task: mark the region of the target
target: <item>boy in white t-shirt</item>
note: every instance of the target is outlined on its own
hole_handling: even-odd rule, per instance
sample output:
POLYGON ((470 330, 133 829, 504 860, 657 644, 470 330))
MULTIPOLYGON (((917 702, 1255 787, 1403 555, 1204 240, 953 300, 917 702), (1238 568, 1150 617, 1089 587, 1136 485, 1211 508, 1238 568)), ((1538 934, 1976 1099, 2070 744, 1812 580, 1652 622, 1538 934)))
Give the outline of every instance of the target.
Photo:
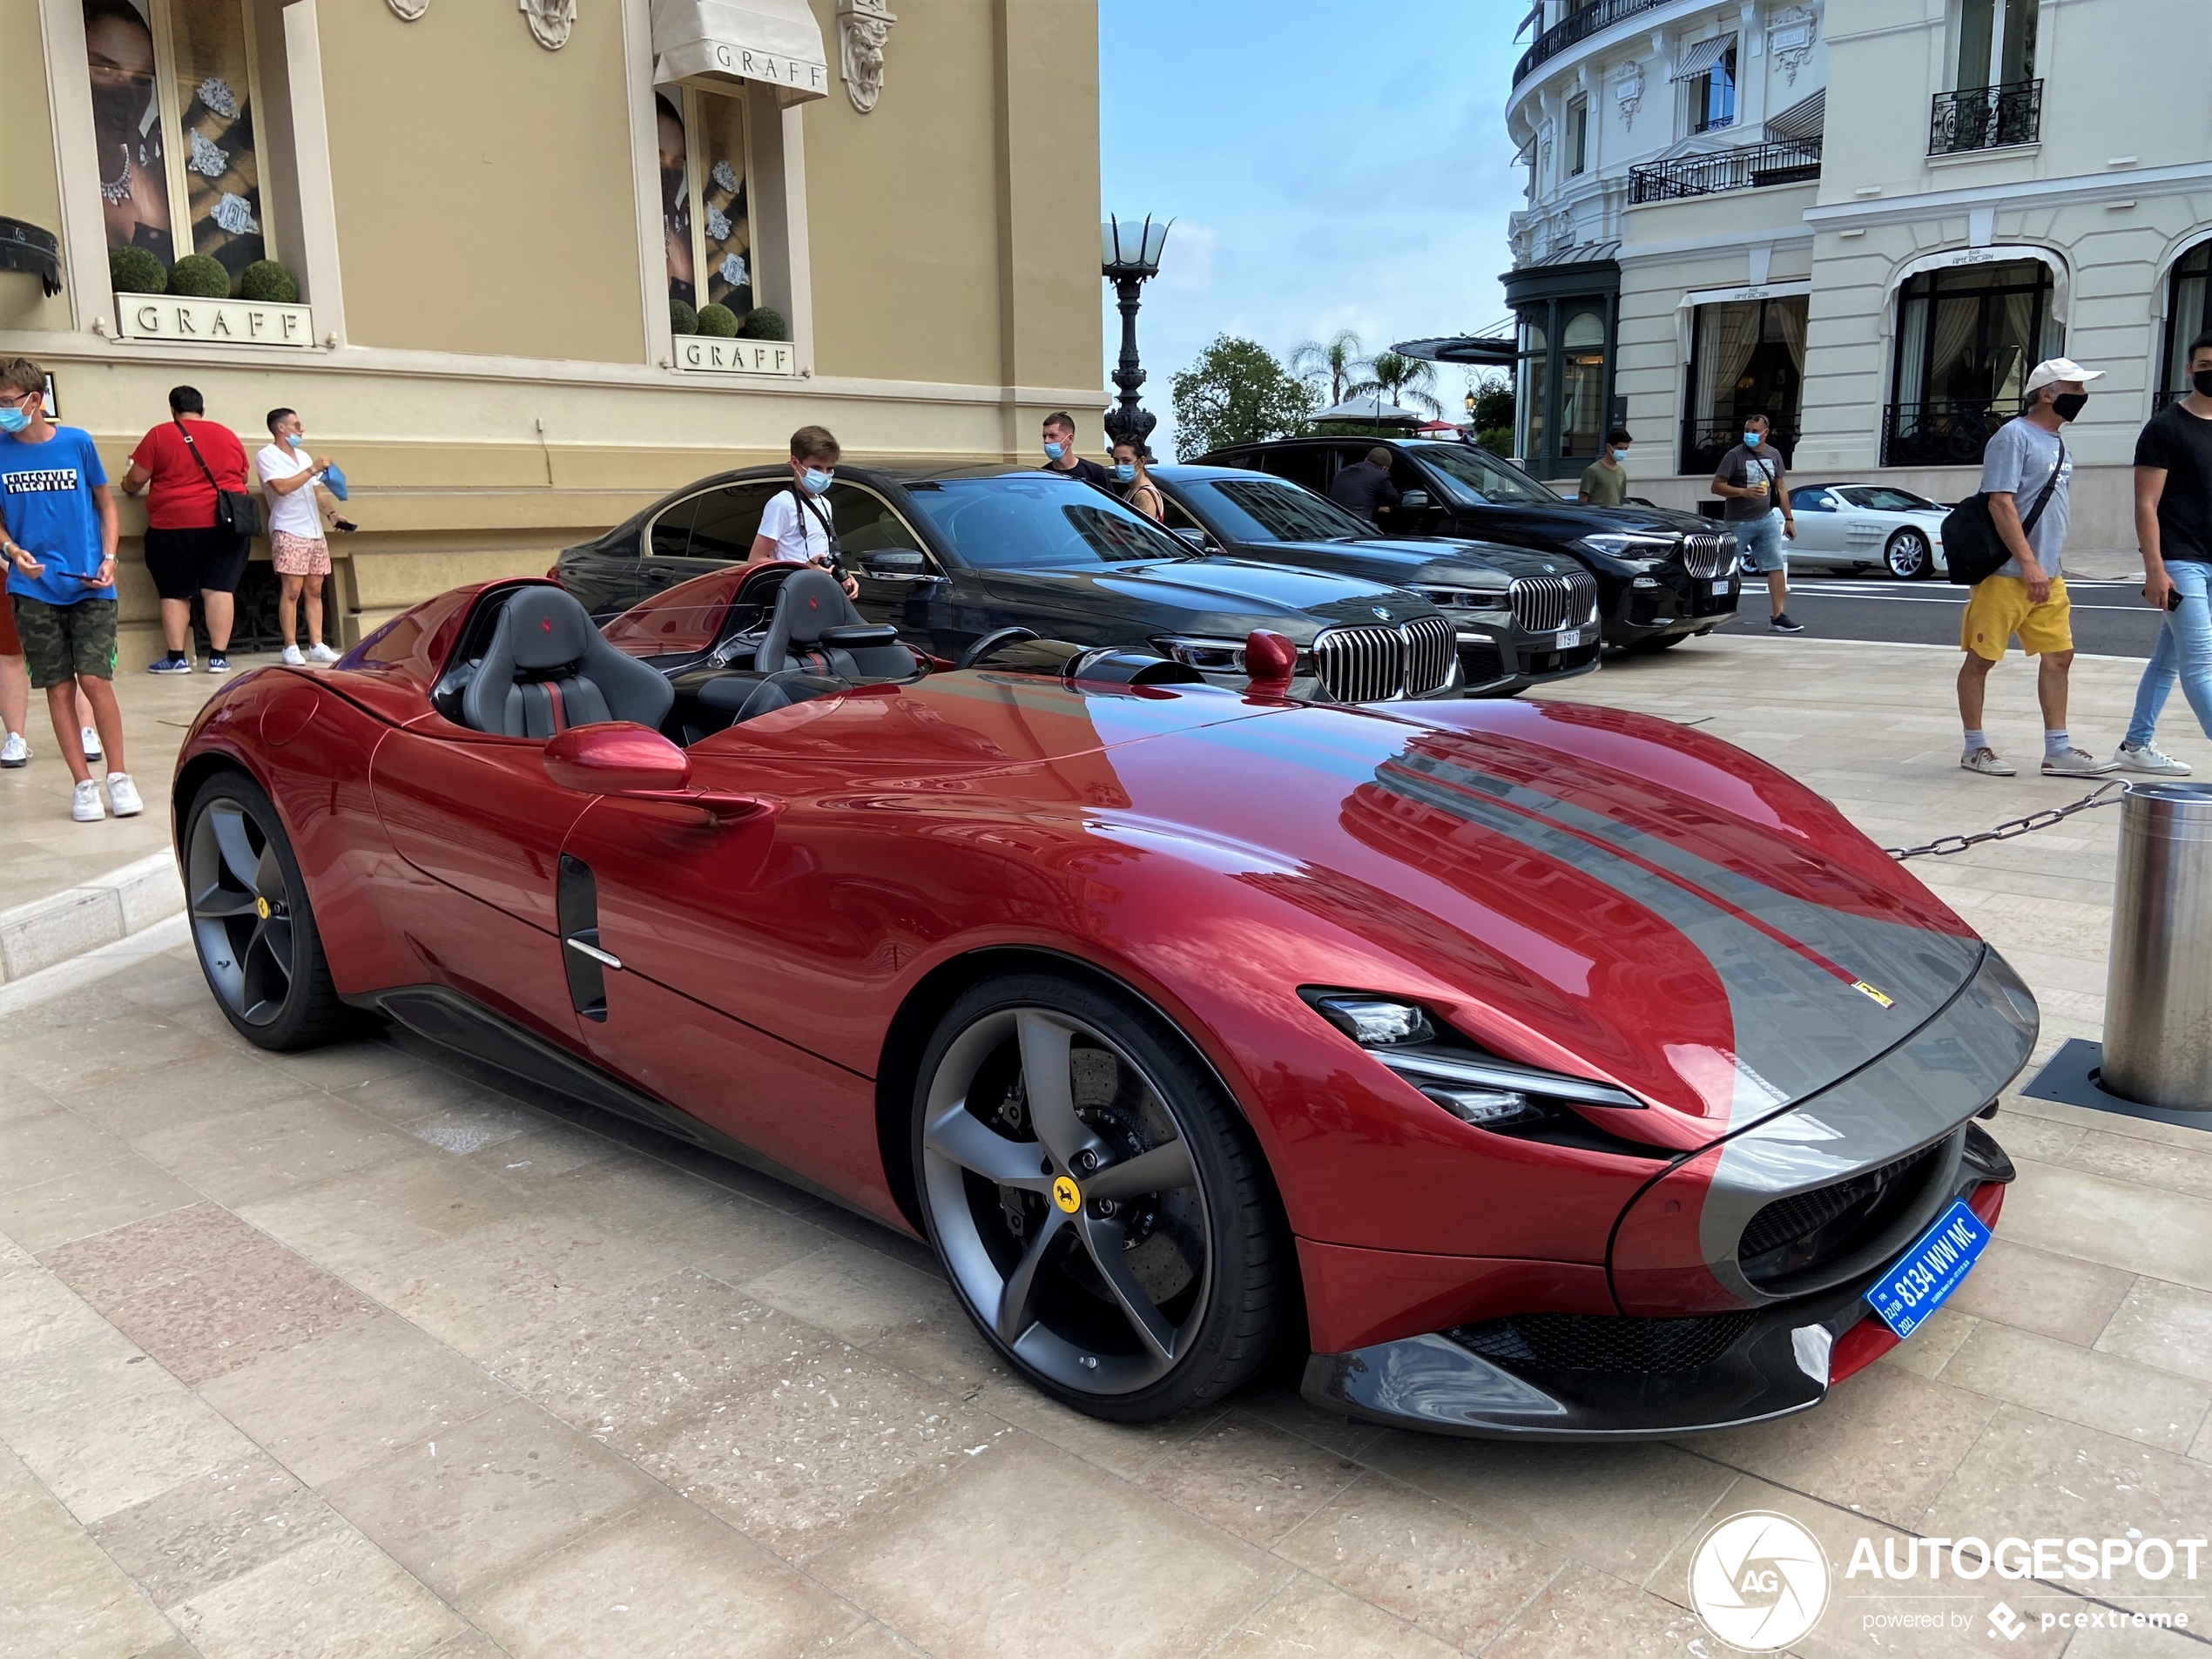
MULTIPOLYGON (((795 432, 791 438, 789 464, 793 482, 792 489, 779 491, 767 502, 747 563, 785 562, 829 565, 837 550, 827 494, 842 449, 833 435, 821 426, 806 426, 795 432)), ((847 597, 857 597, 858 583, 847 575, 842 581, 847 597)))
POLYGON ((273 442, 257 453, 255 469, 266 494, 273 567, 280 577, 279 624, 284 644, 281 660, 291 666, 335 662, 340 655, 322 642, 322 585, 332 567, 322 521, 337 522, 335 509, 321 506, 315 489, 331 462, 326 457, 310 457, 304 446, 304 424, 294 409, 271 410, 266 420, 273 442), (310 645, 304 655, 296 643, 295 617, 304 597, 310 645))

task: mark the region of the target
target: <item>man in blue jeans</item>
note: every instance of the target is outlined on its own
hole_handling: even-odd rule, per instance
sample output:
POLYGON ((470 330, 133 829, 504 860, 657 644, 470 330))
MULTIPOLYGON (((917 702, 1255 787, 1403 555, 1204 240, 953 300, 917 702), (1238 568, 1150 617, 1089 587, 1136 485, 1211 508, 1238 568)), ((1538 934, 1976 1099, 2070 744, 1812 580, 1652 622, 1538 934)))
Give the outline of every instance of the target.
POLYGON ((2191 769, 2154 746, 2156 724, 2176 677, 2203 732, 2212 738, 2212 333, 2192 341, 2187 360, 2192 390, 2151 419, 2140 435, 2134 455, 2134 515, 2145 570, 2144 599, 2165 611, 2163 626, 2139 685, 2133 717, 2115 759, 2122 771, 2182 777, 2191 769))

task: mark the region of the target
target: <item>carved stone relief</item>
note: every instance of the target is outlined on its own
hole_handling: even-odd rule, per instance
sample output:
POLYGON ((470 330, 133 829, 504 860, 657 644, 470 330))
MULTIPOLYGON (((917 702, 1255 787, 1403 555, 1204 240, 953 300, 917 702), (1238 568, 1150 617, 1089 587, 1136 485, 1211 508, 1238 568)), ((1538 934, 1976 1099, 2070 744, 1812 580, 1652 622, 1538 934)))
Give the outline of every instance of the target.
POLYGON ((1801 5, 1791 7, 1775 15, 1767 30, 1767 45, 1776 64, 1784 71, 1787 84, 1793 86, 1798 73, 1810 57, 1817 34, 1817 17, 1811 9, 1801 5))
POLYGON ((401 20, 410 22, 418 20, 427 13, 428 0, 388 0, 391 10, 401 20))
POLYGON ((1614 95, 1624 129, 1632 130, 1634 118, 1639 111, 1644 89, 1644 74, 1642 61, 1632 59, 1619 71, 1614 80, 1614 95))
POLYGON ((531 34, 541 46, 551 51, 557 51, 566 44, 570 36, 577 17, 577 0, 518 0, 519 9, 525 14, 531 34))
POLYGON ((854 109, 864 114, 873 111, 881 94, 885 69, 885 51, 889 33, 897 18, 889 10, 886 0, 838 0, 841 75, 854 109))

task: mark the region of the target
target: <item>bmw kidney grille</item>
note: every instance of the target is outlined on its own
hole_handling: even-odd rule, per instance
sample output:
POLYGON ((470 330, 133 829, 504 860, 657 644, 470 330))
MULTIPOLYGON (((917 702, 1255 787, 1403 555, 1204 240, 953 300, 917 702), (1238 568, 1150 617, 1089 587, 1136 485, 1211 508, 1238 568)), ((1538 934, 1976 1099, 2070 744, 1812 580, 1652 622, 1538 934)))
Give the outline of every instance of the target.
POLYGON ((1455 631, 1450 620, 1434 615, 1397 626, 1355 626, 1330 629, 1319 636, 1313 649, 1318 675, 1325 692, 1332 701, 1370 702, 1420 696, 1444 686, 1452 672, 1455 652, 1455 631))

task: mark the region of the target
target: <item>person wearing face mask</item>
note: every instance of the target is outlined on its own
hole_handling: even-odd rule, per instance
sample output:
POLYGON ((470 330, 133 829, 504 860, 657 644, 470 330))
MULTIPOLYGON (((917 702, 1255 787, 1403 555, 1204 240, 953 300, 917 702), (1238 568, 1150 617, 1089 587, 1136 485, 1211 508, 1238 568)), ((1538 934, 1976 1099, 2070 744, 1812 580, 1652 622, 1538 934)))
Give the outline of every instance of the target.
POLYGON ((1146 456, 1142 447, 1126 440, 1116 442, 1112 448, 1113 467, 1112 473, 1116 492, 1124 503, 1157 523, 1164 523, 1164 500, 1157 486, 1152 482, 1146 469, 1146 456))
POLYGON ((334 509, 320 504, 316 489, 332 463, 327 457, 309 455, 302 420, 293 408, 270 410, 266 423, 273 441, 257 453, 254 468, 267 496, 273 564, 280 582, 278 617, 284 664, 294 666, 335 662, 339 654, 322 641, 322 587, 333 567, 322 523, 342 524, 334 509), (303 607, 310 644, 304 654, 296 642, 296 617, 303 607))
POLYGON ((1624 504, 1628 483, 1624 465, 1634 439, 1625 428, 1615 428, 1607 435, 1607 448, 1600 459, 1586 469, 1580 480, 1577 499, 1581 503, 1615 509, 1624 504))
MULTIPOLYGON (((842 449, 832 433, 820 426, 806 426, 792 434, 790 442, 791 485, 770 497, 746 563, 810 563, 834 570, 837 545, 827 496, 842 449)), ((858 597, 857 580, 840 573, 847 597, 858 597)))
POLYGON ((2129 728, 2114 759, 2123 771, 2174 776, 2187 776, 2191 768, 2154 746, 2157 721, 2177 677, 2202 731, 2212 738, 2212 332, 2191 341, 2186 359, 2192 390, 2155 415, 2140 435, 2134 455, 2134 516, 2145 572, 2142 597, 2162 614, 2162 629, 2140 682, 2129 728))
POLYGON ((1784 634, 1802 633, 1804 626, 1787 615, 1787 555, 1784 540, 1795 538, 1794 518, 1784 484, 1783 462, 1770 442, 1770 423, 1764 413, 1752 415, 1744 421, 1742 442, 1724 454, 1712 482, 1713 491, 1723 499, 1723 522, 1736 534, 1743 570, 1765 577, 1770 595, 1771 631, 1784 634))
POLYGON ((2111 772, 2117 765, 2073 745, 2067 729, 2068 677, 2074 654, 2069 603, 2060 570, 2074 463, 2060 434, 2087 402, 2087 382, 2102 375, 2061 356, 2038 364, 2027 379, 2023 412, 1993 433, 1985 448, 1981 482, 1998 536, 2013 557, 1994 573, 1975 583, 1961 620, 1962 664, 1956 688, 1964 731, 1962 768, 1986 775, 2012 777, 2016 768, 1993 751, 1982 727, 1988 671, 2003 658, 2009 638, 2017 633, 2026 653, 2039 658, 2038 691, 2045 729, 2044 776, 2092 777, 2111 772))
POLYGON ((1046 460, 1042 470, 1111 490, 1115 480, 1107 469, 1076 454, 1075 421, 1068 412, 1059 411, 1047 416, 1042 424, 1042 446, 1046 460))

